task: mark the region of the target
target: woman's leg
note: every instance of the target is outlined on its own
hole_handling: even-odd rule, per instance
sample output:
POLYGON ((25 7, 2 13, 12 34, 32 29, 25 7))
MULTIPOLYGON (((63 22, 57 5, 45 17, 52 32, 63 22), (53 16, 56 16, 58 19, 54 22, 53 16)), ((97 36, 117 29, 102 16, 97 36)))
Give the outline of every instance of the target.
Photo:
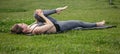
MULTIPOLYGON (((43 10, 43 14, 46 16, 48 16, 52 14, 59 13, 67 8, 69 6, 64 6, 66 7, 62 7, 51 10, 43 10)), ((36 11, 34 14, 35 18, 39 18, 39 17, 36 13, 36 11)))
POLYGON ((97 27, 96 23, 92 23, 84 22, 76 20, 71 20, 67 21, 58 21, 59 27, 60 25, 60 30, 63 31, 71 30, 78 27, 87 28, 97 27))
POLYGON ((63 6, 65 7, 61 7, 51 10, 43 10, 43 14, 46 16, 48 16, 52 14, 59 13, 67 8, 69 6, 63 6))
MULTIPOLYGON (((63 7, 57 8, 53 10, 43 10, 43 14, 49 19, 53 22, 56 21, 55 19, 49 16, 50 15, 55 13, 59 13, 63 10, 67 8, 67 6, 63 7)), ((37 20, 39 22, 44 22, 44 21, 40 16, 36 14, 36 13, 35 11, 34 16, 37 20)))
POLYGON ((56 12, 55 8, 54 10, 43 10, 43 14, 46 16, 48 16, 52 14, 55 14, 56 12))
MULTIPOLYGON (((50 15, 55 13, 57 11, 53 10, 44 10, 43 13, 47 18, 53 22, 55 22, 57 21, 53 18, 48 15, 50 15)), ((35 19, 37 19, 38 22, 45 22, 45 20, 35 13, 34 15, 35 19)))

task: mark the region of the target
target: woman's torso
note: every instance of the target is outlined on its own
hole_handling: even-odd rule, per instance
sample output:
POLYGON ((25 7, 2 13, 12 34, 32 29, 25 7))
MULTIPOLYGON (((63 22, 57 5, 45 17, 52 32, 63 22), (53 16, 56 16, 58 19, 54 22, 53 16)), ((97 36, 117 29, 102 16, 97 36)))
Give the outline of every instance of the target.
POLYGON ((39 28, 44 25, 41 25, 37 23, 34 24, 27 26, 30 28, 30 32, 33 34, 38 34, 51 33, 56 33, 56 27, 55 26, 49 27, 51 28, 44 32, 37 31, 41 29, 39 28))

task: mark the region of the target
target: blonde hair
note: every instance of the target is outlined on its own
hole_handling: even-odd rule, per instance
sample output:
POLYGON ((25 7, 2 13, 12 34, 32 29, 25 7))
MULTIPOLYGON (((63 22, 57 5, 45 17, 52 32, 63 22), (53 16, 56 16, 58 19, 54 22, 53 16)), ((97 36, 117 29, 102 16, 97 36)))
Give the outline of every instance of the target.
POLYGON ((21 28, 18 24, 14 24, 16 25, 13 25, 11 29, 11 33, 18 34, 24 33, 22 32, 23 28, 21 28))

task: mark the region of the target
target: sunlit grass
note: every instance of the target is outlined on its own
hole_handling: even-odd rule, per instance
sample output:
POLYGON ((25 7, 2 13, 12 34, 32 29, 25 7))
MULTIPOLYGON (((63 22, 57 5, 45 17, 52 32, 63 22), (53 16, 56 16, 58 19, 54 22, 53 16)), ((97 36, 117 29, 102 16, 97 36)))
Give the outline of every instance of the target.
POLYGON ((119 0, 115 0, 115 4, 116 4, 117 8, 112 7, 115 5, 109 6, 111 5, 109 5, 107 0, 49 0, 51 1, 43 0, 1 0, 0 3, 0 54, 120 54, 120 30, 119 32, 120 28, 120 2, 119 0), (68 8, 60 14, 59 15, 55 14, 51 16, 55 17, 58 20, 78 20, 90 22, 95 22, 103 20, 103 19, 106 20, 107 25, 115 25, 118 27, 116 28, 107 29, 99 30, 78 30, 74 31, 74 30, 58 34, 46 34, 30 36, 25 35, 21 34, 17 35, 18 34, 12 34, 10 33, 10 29, 13 24, 20 23, 25 23, 30 24, 35 21, 34 20, 33 13, 34 15, 34 10, 39 8, 44 9, 54 9, 61 6, 65 6, 66 5, 70 6, 68 8))

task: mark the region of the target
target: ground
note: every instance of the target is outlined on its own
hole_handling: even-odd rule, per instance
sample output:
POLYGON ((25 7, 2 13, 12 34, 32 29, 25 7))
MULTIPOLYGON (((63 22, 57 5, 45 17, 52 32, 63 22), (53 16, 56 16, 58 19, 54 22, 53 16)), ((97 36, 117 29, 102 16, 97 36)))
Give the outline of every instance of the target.
POLYGON ((120 54, 120 23, 120 1, 118 0, 114 0, 114 4, 116 5, 109 5, 108 0, 48 0, 50 1, 44 0, 1 0, 0 3, 0 54, 120 54), (54 9, 58 7, 65 6, 65 5, 69 6, 68 9, 67 9, 60 14, 59 15, 55 14, 51 16, 55 17, 58 20, 78 20, 90 22, 95 22, 99 21, 106 20, 107 25, 115 25, 118 27, 114 28, 97 30, 74 30, 58 34, 46 34, 30 36, 20 34, 20 35, 15 34, 11 34, 10 31, 11 26, 16 23, 25 23, 30 24, 35 21, 33 15, 35 9, 54 9))

